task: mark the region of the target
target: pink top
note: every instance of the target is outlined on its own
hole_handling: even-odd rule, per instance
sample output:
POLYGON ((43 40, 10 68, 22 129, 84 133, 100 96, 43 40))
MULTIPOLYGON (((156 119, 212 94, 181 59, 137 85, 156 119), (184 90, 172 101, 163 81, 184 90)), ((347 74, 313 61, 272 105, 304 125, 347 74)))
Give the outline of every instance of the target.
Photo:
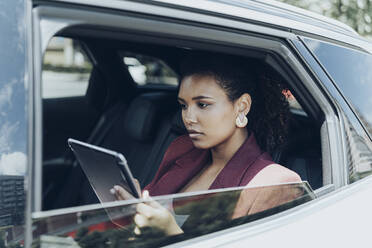
MULTIPOLYGON (((152 196, 170 194, 179 192, 189 181, 201 171, 210 158, 210 154, 209 150, 198 149, 194 147, 192 141, 187 134, 179 137, 172 142, 165 154, 158 170, 154 178, 150 184, 145 187, 152 196)), ((222 170, 211 185, 209 189, 223 188, 241 186, 247 185, 254 177, 260 171, 267 166, 275 163, 267 152, 262 152, 256 142, 253 132, 245 141, 222 170)))

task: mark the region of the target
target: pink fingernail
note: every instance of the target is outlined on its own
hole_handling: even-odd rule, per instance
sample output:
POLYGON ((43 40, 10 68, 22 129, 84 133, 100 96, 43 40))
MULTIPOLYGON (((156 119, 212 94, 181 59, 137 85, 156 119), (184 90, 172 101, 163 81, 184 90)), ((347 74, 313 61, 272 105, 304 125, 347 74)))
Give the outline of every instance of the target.
POLYGON ((149 194, 148 190, 144 190, 143 193, 143 198, 149 198, 149 194))

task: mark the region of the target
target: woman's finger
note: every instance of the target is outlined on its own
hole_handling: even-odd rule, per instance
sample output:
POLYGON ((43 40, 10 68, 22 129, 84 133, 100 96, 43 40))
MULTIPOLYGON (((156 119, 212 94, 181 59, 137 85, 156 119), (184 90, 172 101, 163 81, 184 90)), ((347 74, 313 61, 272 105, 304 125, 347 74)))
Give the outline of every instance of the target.
POLYGON ((142 198, 146 200, 150 197, 149 192, 148 190, 144 190, 142 194, 142 198))
POLYGON ((154 216, 156 209, 155 209, 152 207, 148 205, 143 203, 139 203, 138 205, 137 203, 137 207, 136 209, 138 213, 143 215, 148 218, 152 218, 154 216))
POLYGON ((113 187, 113 191, 111 188, 110 193, 115 192, 115 196, 117 200, 124 200, 133 199, 134 197, 123 188, 120 186, 116 185, 113 187))
POLYGON ((141 232, 138 226, 136 226, 134 230, 134 232, 136 235, 140 235, 141 233, 141 232))
POLYGON ((146 226, 148 226, 148 219, 144 216, 141 214, 139 214, 137 213, 134 218, 134 221, 136 225, 140 228, 146 226))
POLYGON ((156 201, 153 200, 150 196, 148 191, 146 190, 144 190, 142 196, 143 194, 143 199, 147 201, 146 204, 150 205, 151 207, 159 209, 159 208, 163 208, 161 204, 160 204, 156 201))

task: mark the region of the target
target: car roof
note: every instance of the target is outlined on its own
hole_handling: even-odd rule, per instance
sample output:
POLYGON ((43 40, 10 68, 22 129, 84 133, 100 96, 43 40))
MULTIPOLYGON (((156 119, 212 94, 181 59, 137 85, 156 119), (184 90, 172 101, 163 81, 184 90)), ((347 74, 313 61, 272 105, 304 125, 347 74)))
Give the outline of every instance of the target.
POLYGON ((230 15, 228 16, 243 18, 249 20, 251 19, 258 20, 256 15, 252 13, 261 14, 265 14, 267 18, 262 18, 265 16, 261 16, 260 21, 276 26, 281 26, 284 28, 291 28, 295 25, 289 21, 304 24, 303 28, 298 28, 299 26, 295 29, 308 32, 309 30, 305 28, 308 25, 321 28, 348 35, 357 36, 357 32, 349 26, 341 22, 304 9, 299 8, 276 0, 153 0, 153 2, 160 2, 202 10, 216 13, 230 15), (277 19, 285 19, 287 22, 282 22, 277 19))
POLYGON ((307 10, 274 0, 217 0, 214 2, 222 2, 229 5, 233 6, 237 6, 249 9, 254 9, 261 12, 269 14, 274 16, 287 18, 287 19, 313 25, 318 27, 325 28, 329 29, 334 31, 353 35, 358 33, 349 26, 341 22, 307 10))
MULTIPOLYGON (((144 0, 140 1, 128 0, 107 0, 103 2, 96 0, 48 0, 51 2, 66 2, 100 7, 124 9, 131 11, 133 10, 146 13, 151 13, 152 9, 145 6, 152 5, 159 7, 164 7, 162 11, 158 8, 155 15, 162 15, 166 16, 170 13, 165 9, 169 8, 181 10, 191 13, 198 13, 211 16, 220 17, 236 21, 256 23, 264 26, 299 34, 304 34, 312 36, 321 37, 326 39, 344 43, 361 48, 372 53, 372 42, 362 37, 354 30, 345 24, 333 19, 296 7, 274 0, 144 0)), ((173 16, 173 18, 187 19, 193 16, 188 17, 184 15, 173 16)), ((207 17, 202 22, 212 22, 207 17)), ((32 0, 36 2, 39 0, 32 0)))
POLYGON ((152 2, 160 3, 170 5, 174 7, 183 7, 193 11, 207 13, 211 15, 225 16, 228 18, 258 23, 278 29, 283 29, 290 32, 301 34, 301 33, 313 35, 327 39, 343 42, 353 46, 357 46, 372 53, 372 42, 361 36, 351 27, 341 22, 331 18, 275 0, 152 0, 152 2))

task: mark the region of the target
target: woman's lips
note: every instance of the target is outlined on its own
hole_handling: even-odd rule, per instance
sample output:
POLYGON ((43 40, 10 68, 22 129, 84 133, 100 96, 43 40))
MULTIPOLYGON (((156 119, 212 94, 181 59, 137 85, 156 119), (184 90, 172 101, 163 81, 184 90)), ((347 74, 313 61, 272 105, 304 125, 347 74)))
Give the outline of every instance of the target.
POLYGON ((189 133, 189 137, 192 138, 196 138, 202 135, 201 133, 189 133))
POLYGON ((191 138, 196 138, 202 135, 202 134, 203 133, 192 130, 188 130, 189 136, 191 138))

